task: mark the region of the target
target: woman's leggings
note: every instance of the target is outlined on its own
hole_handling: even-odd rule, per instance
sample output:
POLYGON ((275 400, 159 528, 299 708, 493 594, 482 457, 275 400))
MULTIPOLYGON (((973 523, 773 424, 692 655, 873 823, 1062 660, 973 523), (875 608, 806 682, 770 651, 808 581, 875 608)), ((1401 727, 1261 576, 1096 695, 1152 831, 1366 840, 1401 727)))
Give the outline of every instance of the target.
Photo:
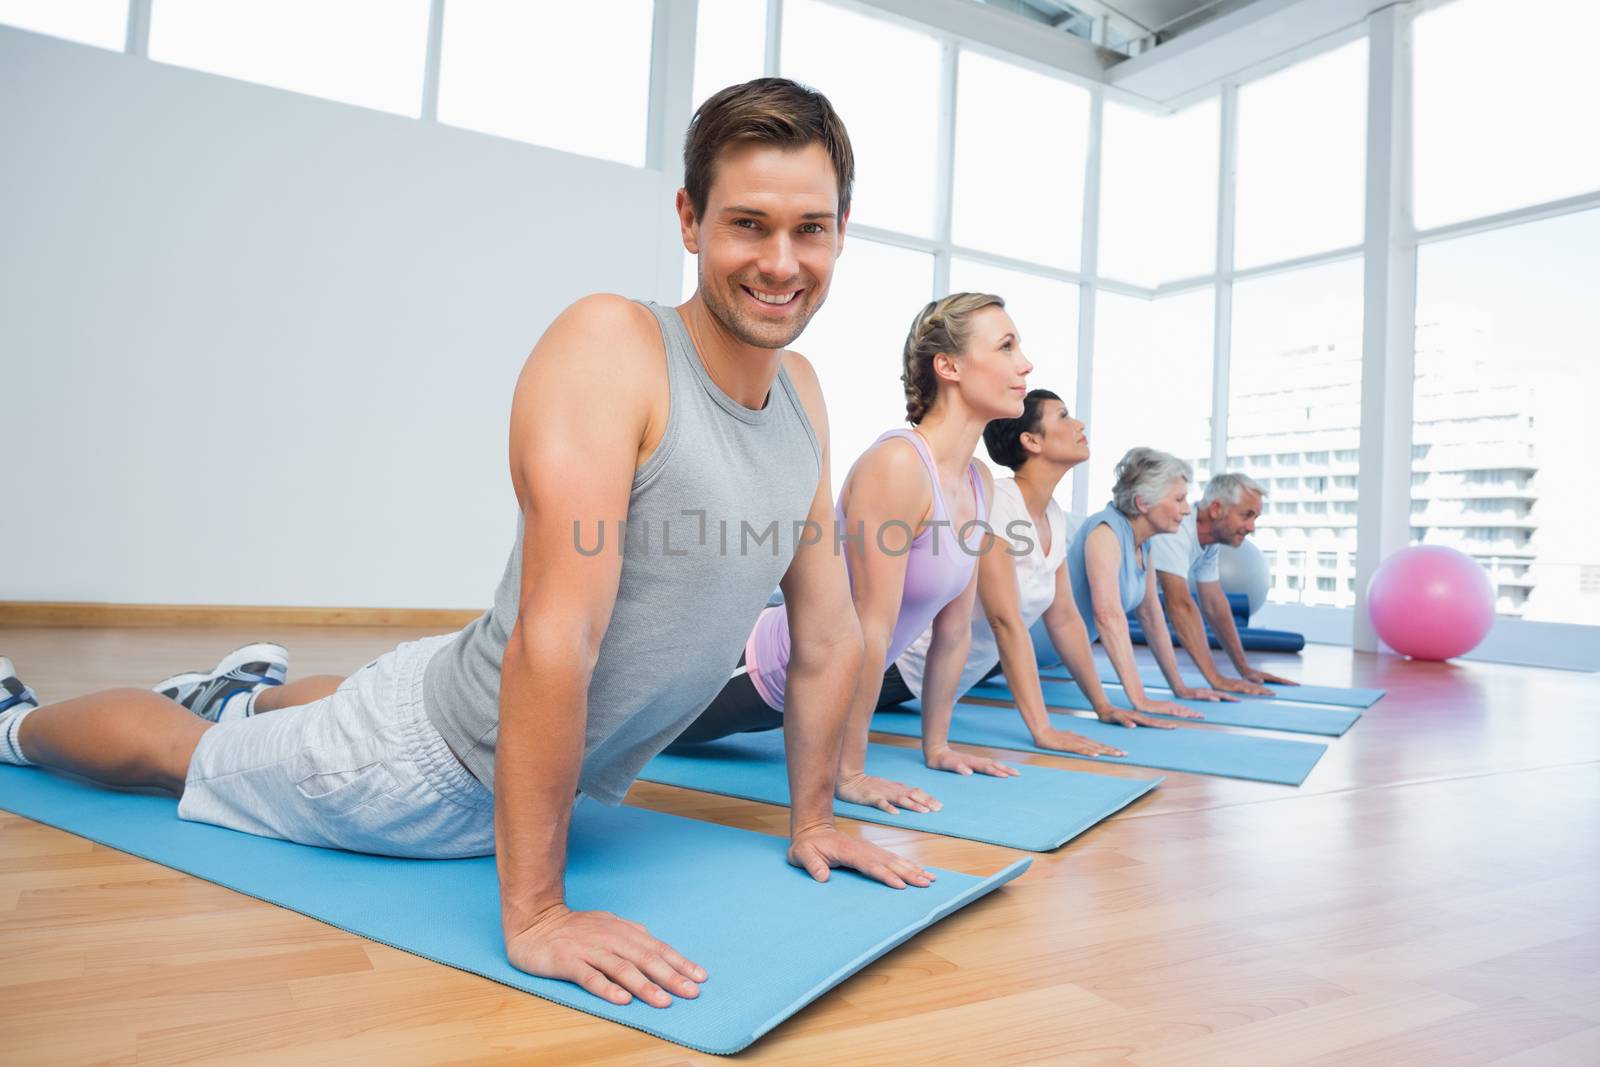
MULTIPOLYGON (((714 700, 669 748, 711 741, 738 733, 766 731, 783 727, 783 715, 769 706, 759 694, 746 671, 740 670, 727 682, 714 700)), ((896 665, 891 664, 885 674, 875 708, 880 710, 913 699, 914 695, 906 685, 896 665)), ((743 668, 746 659, 741 655, 738 666, 743 668)))

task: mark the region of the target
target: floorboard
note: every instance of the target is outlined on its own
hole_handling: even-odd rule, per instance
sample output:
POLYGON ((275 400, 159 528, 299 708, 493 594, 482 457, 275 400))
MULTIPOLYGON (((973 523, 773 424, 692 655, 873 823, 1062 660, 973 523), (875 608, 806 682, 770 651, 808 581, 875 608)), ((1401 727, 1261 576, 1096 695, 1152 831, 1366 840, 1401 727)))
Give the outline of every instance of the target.
MULTIPOLYGON (((1144 1067, 1232 1063, 1545 1065, 1600 1061, 1600 675, 1486 664, 1425 665, 1312 644, 1302 656, 1266 657, 1269 668, 1324 684, 1386 687, 1388 692, 1296 788, 1183 774, 1055 853, 1037 857, 1029 874, 871 965, 737 1057, 751 1063, 1069 1064, 1144 1067)), ((0 1000, 8 1064, 564 1063, 671 1066, 716 1060, 382 946, 253 899, 10 815, 0 814, 0 1000)), ((393 628, 287 627, 267 636, 228 627, 61 629, 0 626, 0 646, 47 701, 210 664, 235 645, 265 636, 288 643, 295 675, 348 672, 418 632, 393 628)), ((768 833, 785 832, 785 812, 750 802, 640 783, 628 803, 768 833)), ((847 829, 930 864, 985 875, 1015 855, 1005 848, 850 822, 847 829)), ((1002 752, 1017 763, 1140 777, 1147 771, 1002 752)))

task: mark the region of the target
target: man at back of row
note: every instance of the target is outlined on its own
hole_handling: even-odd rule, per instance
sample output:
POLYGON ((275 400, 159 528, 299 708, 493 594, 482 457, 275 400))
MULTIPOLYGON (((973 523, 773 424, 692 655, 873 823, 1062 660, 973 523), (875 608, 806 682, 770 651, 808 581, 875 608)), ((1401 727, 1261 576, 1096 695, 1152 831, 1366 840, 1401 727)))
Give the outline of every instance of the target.
POLYGON ((621 916, 566 907, 563 880, 571 812, 581 793, 618 804, 641 767, 675 738, 721 689, 774 585, 782 584, 797 648, 788 675, 786 734, 792 804, 790 861, 825 881, 830 867, 853 867, 896 888, 930 883, 928 871, 833 827, 832 804, 845 712, 864 648, 843 563, 829 535, 833 516, 826 415, 816 374, 804 358, 787 350, 825 300, 848 217, 854 158, 843 123, 822 95, 783 79, 761 79, 714 94, 690 123, 677 210, 686 249, 698 255, 699 291, 679 309, 591 295, 563 311, 532 350, 514 390, 508 458, 519 514, 516 539, 491 609, 461 632, 404 644, 348 678, 316 676, 249 692, 244 715, 212 717, 183 696, 228 688, 116 689, 43 706, 0 658, 0 763, 39 764, 112 785, 157 787, 179 795, 179 817, 320 846, 427 859, 496 854, 507 958, 525 972, 572 981, 615 1004, 696 996, 705 971, 621 916))
POLYGON ((1254 528, 1263 506, 1264 489, 1247 475, 1226 472, 1210 479, 1200 504, 1186 517, 1176 532, 1150 538, 1150 556, 1171 625, 1211 689, 1256 696, 1272 696, 1265 683, 1296 684, 1250 666, 1219 576, 1220 546, 1240 547, 1254 528), (1204 624, 1208 623, 1240 675, 1238 679, 1223 676, 1212 657, 1204 624), (1200 604, 1191 593, 1191 582, 1200 604))

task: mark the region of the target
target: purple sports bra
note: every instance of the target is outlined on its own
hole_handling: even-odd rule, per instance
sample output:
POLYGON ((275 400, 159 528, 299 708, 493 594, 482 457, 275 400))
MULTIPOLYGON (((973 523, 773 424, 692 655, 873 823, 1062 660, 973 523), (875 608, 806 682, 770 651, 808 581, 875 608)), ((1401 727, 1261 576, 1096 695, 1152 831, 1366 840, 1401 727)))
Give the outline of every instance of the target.
MULTIPOLYGON (((933 485, 933 508, 928 522, 910 544, 899 612, 884 662, 876 667, 880 673, 929 627, 937 613, 964 590, 973 575, 986 526, 954 530, 931 453, 921 434, 909 429, 893 429, 880 436, 872 447, 894 436, 910 440, 918 450, 933 485), (963 533, 966 547, 958 543, 963 533)), ((753 685, 766 704, 782 712, 790 650, 789 629, 785 605, 765 608, 746 642, 745 659, 753 685)), ((975 460, 967 469, 976 504, 976 522, 987 523, 989 508, 975 460)), ((893 550, 904 544, 905 531, 889 530, 882 533, 882 544, 893 550)), ((846 528, 841 502, 835 502, 835 518, 841 537, 854 535, 857 531, 846 528)), ((864 537, 876 538, 875 531, 861 531, 864 537)))

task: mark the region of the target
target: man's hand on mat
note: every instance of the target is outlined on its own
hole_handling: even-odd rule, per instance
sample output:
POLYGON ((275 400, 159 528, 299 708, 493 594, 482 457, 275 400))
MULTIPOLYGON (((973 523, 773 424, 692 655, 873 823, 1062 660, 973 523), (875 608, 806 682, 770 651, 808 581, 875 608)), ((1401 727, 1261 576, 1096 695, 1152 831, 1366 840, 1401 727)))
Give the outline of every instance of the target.
POLYGON ((932 769, 952 772, 963 776, 978 773, 999 777, 1011 777, 1020 775, 1019 769, 993 759, 956 751, 947 745, 925 752, 925 765, 932 769))
POLYGON ((573 982, 592 994, 622 1006, 636 997, 651 1006, 665 1008, 672 1004, 672 995, 694 999, 707 976, 705 970, 649 934, 644 926, 603 911, 574 911, 559 903, 539 913, 523 931, 506 934, 507 956, 512 965, 529 974, 573 982))
POLYGON ((926 813, 941 810, 942 804, 920 789, 897 782, 861 773, 849 774, 841 773, 836 792, 837 798, 850 802, 878 808, 890 814, 899 814, 899 806, 918 813, 926 813))
POLYGON ((1274 695, 1273 691, 1262 685, 1243 679, 1235 679, 1222 677, 1214 687, 1228 692, 1252 696, 1270 697, 1274 695))
POLYGON ((1296 686, 1298 682, 1260 670, 1251 668, 1241 673, 1244 678, 1259 684, 1274 684, 1296 686))
POLYGON ((1182 686, 1174 688, 1174 695, 1180 699, 1211 701, 1219 701, 1236 702, 1238 698, 1212 688, 1182 686))
POLYGON ((788 852, 788 862, 805 870, 818 882, 827 882, 830 869, 838 867, 854 869, 895 889, 902 889, 908 886, 928 887, 936 876, 918 865, 874 844, 843 833, 830 825, 794 832, 788 852))
POLYGON ((1094 757, 1103 756, 1121 757, 1127 755, 1124 751, 1070 732, 1048 727, 1033 735, 1033 741, 1036 746, 1053 750, 1094 757))
POLYGON ((1173 729, 1176 725, 1147 717, 1152 714, 1162 714, 1185 715, 1195 717, 1200 717, 1182 706, 1162 701, 1147 701, 1138 711, 1114 707, 1097 713, 1101 721, 1129 727, 1145 726, 1163 729, 1173 729))

